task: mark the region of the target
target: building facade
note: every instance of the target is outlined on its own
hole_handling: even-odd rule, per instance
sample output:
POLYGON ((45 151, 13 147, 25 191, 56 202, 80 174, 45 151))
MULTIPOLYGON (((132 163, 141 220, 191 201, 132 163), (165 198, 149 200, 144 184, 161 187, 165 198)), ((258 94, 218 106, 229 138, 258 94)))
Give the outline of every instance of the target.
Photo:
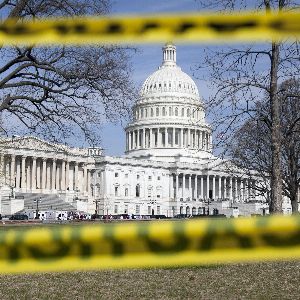
POLYGON ((262 196, 257 196, 253 187, 259 179, 254 177, 246 178, 241 171, 230 167, 230 163, 214 156, 212 152, 212 130, 205 118, 204 106, 195 83, 176 63, 176 47, 168 43, 163 49, 163 60, 161 66, 146 79, 141 89, 140 96, 133 108, 133 120, 126 128, 126 143, 124 156, 118 157, 106 156, 100 148, 80 149, 46 142, 34 137, 16 137, 12 139, 2 139, 3 150, 1 154, 2 186, 9 186, 15 195, 22 195, 26 204, 26 198, 38 195, 42 198, 52 194, 78 208, 91 212, 96 210, 100 214, 110 214, 159 215, 174 216, 178 214, 199 214, 216 209, 220 212, 232 216, 234 209, 239 209, 241 214, 260 213, 268 209, 262 196))

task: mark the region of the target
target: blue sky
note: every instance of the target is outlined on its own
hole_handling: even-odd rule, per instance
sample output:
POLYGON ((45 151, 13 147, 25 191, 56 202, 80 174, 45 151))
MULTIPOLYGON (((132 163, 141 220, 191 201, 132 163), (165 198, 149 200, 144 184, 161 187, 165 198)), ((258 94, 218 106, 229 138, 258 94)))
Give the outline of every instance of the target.
MULTIPOLYGON (((113 0, 112 9, 112 13, 117 14, 138 14, 153 13, 198 11, 198 6, 195 0, 191 0, 172 1, 168 0, 154 1, 146 0, 140 1, 136 0, 132 1, 113 0)), ((135 84, 140 87, 146 78, 158 68, 161 63, 162 57, 162 51, 161 49, 163 45, 159 44, 152 44, 154 45, 139 46, 140 51, 135 54, 132 59, 133 67, 133 71, 132 78, 135 84)), ((200 94, 204 97, 209 96, 208 83, 197 79, 193 76, 196 65, 200 62, 204 45, 177 45, 177 62, 184 72, 188 73, 195 81, 198 87, 200 94)), ((125 137, 124 130, 120 125, 104 124, 102 132, 102 145, 107 155, 121 155, 124 153, 125 143, 125 137)))

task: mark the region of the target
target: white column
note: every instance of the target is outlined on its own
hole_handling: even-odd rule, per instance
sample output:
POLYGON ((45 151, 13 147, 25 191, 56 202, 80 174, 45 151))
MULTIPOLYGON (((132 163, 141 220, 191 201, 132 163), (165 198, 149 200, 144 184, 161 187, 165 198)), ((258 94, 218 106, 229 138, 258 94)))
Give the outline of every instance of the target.
POLYGON ((173 174, 171 174, 173 173, 169 174, 169 197, 174 199, 174 195, 173 180, 173 174))
POLYGON ((65 185, 65 190, 72 190, 73 185, 70 186, 70 180, 69 176, 70 172, 70 164, 68 160, 66 162, 66 170, 65 185))
POLYGON ((21 170, 21 162, 20 158, 16 160, 16 187, 19 188, 20 188, 20 184, 21 170))
POLYGON ((180 130, 180 147, 183 148, 184 146, 184 135, 183 134, 184 130, 182 127, 180 130))
POLYGON ((172 133, 172 147, 175 147, 176 143, 175 145, 175 138, 176 128, 173 127, 172 130, 173 130, 172 133))
POLYGON ((209 175, 207 175, 207 200, 209 197, 209 175))
POLYGON ((74 173, 74 177, 75 183, 74 182, 75 186, 75 190, 79 189, 78 188, 78 162, 75 161, 74 173))
POLYGON ((233 196, 233 189, 232 185, 233 185, 232 177, 230 177, 230 187, 229 194, 229 198, 232 202, 233 196))
POLYGON ((129 131, 128 134, 128 151, 131 150, 131 131, 129 131))
POLYGON ((215 179, 215 175, 213 175, 213 176, 212 180, 213 178, 212 184, 213 182, 212 192, 212 196, 214 200, 216 199, 216 195, 215 190, 216 190, 215 179))
POLYGON ((141 148, 140 147, 140 131, 138 128, 137 133, 137 149, 141 148))
POLYGON ((30 157, 27 165, 26 174, 26 188, 29 189, 31 188, 31 174, 30 161, 30 157))
MULTIPOLYGON (((83 169, 83 192, 86 192, 87 190, 87 166, 88 165, 84 164, 83 169)), ((120 175, 121 177, 121 174, 120 175)))
POLYGON ((238 198, 238 179, 239 178, 235 177, 235 199, 237 202, 238 198))
POLYGON ((66 169, 65 160, 62 160, 61 169, 61 190, 64 191, 66 190, 66 174, 65 167, 66 169))
POLYGON ((51 189, 51 169, 50 162, 46 163, 46 174, 47 172, 46 177, 46 189, 49 190, 51 189))
POLYGON ((22 167, 21 177, 22 175, 21 182, 21 186, 22 190, 24 188, 26 188, 26 156, 22 156, 22 162, 21 169, 22 167))
POLYGON ((166 147, 164 148, 168 147, 168 128, 164 128, 165 143, 164 143, 163 147, 166 147))
POLYGON ((56 179, 56 159, 53 159, 52 164, 52 178, 51 189, 54 190, 56 189, 55 185, 56 179))
POLYGON ((91 193, 91 184, 92 170, 88 169, 87 172, 87 191, 89 197, 91 193))
POLYGON ((222 199, 220 198, 222 198, 221 190, 222 178, 223 177, 219 176, 218 185, 218 198, 222 199))
POLYGON ((31 189, 34 190, 36 189, 36 157, 32 157, 32 171, 31 176, 32 174, 31 181, 31 189))
POLYGON ((182 198, 185 199, 185 174, 183 174, 182 183, 182 198))
POLYGON ((154 141, 153 134, 153 128, 150 128, 149 136, 149 140, 150 148, 153 148, 154 146, 153 139, 154 141))
POLYGON ((198 197, 198 189, 197 178, 197 174, 195 174, 195 187, 194 198, 197 199, 198 197))
POLYGON ((200 187, 201 189, 200 196, 202 200, 204 197, 204 180, 203 176, 200 176, 200 187))
POLYGON ((187 175, 189 176, 189 195, 191 201, 193 197, 192 188, 192 183, 191 179, 192 175, 191 174, 187 175))
POLYGON ((42 163, 43 161, 42 166, 42 184, 41 188, 44 189, 46 189, 46 179, 47 173, 46 175, 47 171, 47 166, 46 164, 47 160, 46 158, 42 158, 42 163))
POLYGON ((244 201, 244 181, 242 177, 241 179, 241 199, 243 203, 244 201))
POLYGON ((10 173, 11 177, 10 175, 11 186, 15 186, 15 163, 16 159, 15 155, 11 155, 11 169, 10 173))
POLYGON ((41 189, 41 163, 40 159, 38 160, 37 158, 37 162, 36 177, 36 188, 41 189))
POLYGON ((178 191, 179 193, 178 188, 179 184, 178 183, 178 174, 174 175, 176 176, 176 184, 175 182, 176 186, 176 197, 175 197, 177 200, 178 196, 178 191))

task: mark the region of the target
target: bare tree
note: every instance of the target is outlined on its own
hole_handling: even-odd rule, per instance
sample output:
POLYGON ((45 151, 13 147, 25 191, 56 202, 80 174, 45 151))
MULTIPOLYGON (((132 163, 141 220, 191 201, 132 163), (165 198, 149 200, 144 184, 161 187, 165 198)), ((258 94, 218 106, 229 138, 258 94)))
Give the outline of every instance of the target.
MULTIPOLYGON (((99 142, 101 126, 104 120, 117 121, 129 115, 129 106, 136 93, 130 78, 131 69, 129 64, 130 54, 133 49, 115 46, 83 47, 38 47, 34 45, 30 47, 4 47, 0 49, 2 59, 0 63, 0 95, 1 131, 6 134, 34 134, 55 141, 66 141, 74 139, 74 135, 83 136, 91 144, 99 142)), ((25 18, 39 18, 51 16, 74 16, 84 14, 104 14, 108 12, 110 5, 107 0, 92 1, 88 0, 67 0, 63 1, 53 0, 10 0, 0 2, 0 14, 2 18, 15 17, 16 21, 25 18)))
MULTIPOLYGON (((252 118, 246 121, 244 125, 234 134, 235 143, 230 146, 230 154, 233 159, 234 164, 245 171, 249 177, 255 176, 263 179, 263 183, 255 187, 256 190, 267 195, 271 193, 269 182, 272 172, 272 151, 271 126, 270 109, 267 99, 256 105, 256 111, 252 118)), ((293 213, 298 213, 298 197, 300 181, 300 80, 291 79, 280 85, 278 96, 280 103, 280 115, 281 125, 282 147, 281 157, 283 181, 283 194, 291 199, 293 213)))
MULTIPOLYGON (((207 49, 203 65, 199 67, 199 71, 203 68, 209 68, 211 82, 216 92, 209 100, 207 104, 209 111, 214 113, 215 117, 214 127, 217 133, 217 137, 220 137, 218 144, 226 149, 228 145, 234 143, 233 132, 242 125, 247 118, 251 118, 256 109, 256 105, 266 94, 269 107, 271 126, 271 161, 271 195, 270 212, 280 212, 282 205, 282 182, 281 155, 282 141, 280 125, 280 102, 278 96, 278 84, 291 77, 299 75, 299 46, 297 42, 289 43, 270 41, 262 44, 247 45, 243 46, 220 47, 213 50, 212 48, 207 49)), ((267 12, 271 11, 276 12, 291 9, 298 4, 287 0, 262 0, 256 2, 256 8, 267 12)), ((239 1, 227 0, 223 1, 215 0, 211 0, 207 2, 197 1, 205 7, 221 7, 228 9, 237 9, 249 7, 249 2, 243 0, 239 1)))

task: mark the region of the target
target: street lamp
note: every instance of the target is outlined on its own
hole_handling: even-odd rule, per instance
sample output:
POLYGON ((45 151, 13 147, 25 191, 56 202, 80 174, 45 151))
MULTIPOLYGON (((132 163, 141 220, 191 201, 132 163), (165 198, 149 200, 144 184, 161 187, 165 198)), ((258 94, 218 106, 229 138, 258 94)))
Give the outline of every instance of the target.
POLYGON ((37 199, 35 199, 34 202, 36 202, 36 214, 35 219, 39 219, 38 214, 39 210, 39 206, 38 206, 41 201, 41 198, 37 199))

